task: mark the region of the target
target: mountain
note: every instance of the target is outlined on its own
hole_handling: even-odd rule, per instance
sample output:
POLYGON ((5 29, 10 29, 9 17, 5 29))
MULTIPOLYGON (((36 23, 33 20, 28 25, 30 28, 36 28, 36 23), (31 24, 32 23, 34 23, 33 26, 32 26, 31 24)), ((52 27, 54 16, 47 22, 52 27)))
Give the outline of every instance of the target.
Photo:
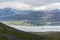
MULTIPOLYGON (((20 10, 8 7, 6 8, 0 9, 0 21, 12 21, 25 20, 34 20, 32 21, 37 20, 42 20, 50 22, 56 21, 54 22, 58 21, 59 23, 60 19, 60 10, 59 5, 60 3, 54 3, 49 5, 48 5, 45 7, 44 5, 45 10, 20 10), (59 7, 56 7, 57 6, 59 7), (51 10, 51 8, 52 8, 52 9, 51 10)), ((39 7, 38 6, 38 8, 39 8, 39 7)), ((41 8, 41 7, 40 6, 40 8, 41 8)))
POLYGON ((45 16, 42 17, 42 19, 47 20, 45 21, 56 22, 60 22, 60 9, 54 9, 52 10, 46 10, 45 12, 45 16))
POLYGON ((56 3, 52 3, 47 5, 39 6, 34 8, 35 11, 41 11, 42 10, 44 12, 42 17, 41 18, 42 20, 50 22, 60 22, 60 3, 58 2, 54 2, 56 3))
POLYGON ((18 10, 10 8, 3 8, 5 9, 0 9, 0 20, 3 20, 1 21, 6 20, 35 20, 40 19, 39 16, 40 18, 42 16, 43 12, 39 11, 29 10, 18 10), (38 17, 39 18, 37 18, 37 17, 38 17))
POLYGON ((0 9, 0 20, 4 20, 6 17, 8 21, 8 17, 10 17, 14 15, 19 15, 20 13, 24 13, 24 12, 16 10, 17 9, 13 9, 8 7, 9 8, 0 9))
POLYGON ((5 16, 3 17, 7 16, 10 16, 16 14, 15 10, 16 12, 16 10, 9 8, 3 8, 5 9, 0 9, 0 16, 5 16))
POLYGON ((40 40, 44 38, 41 36, 36 35, 31 33, 21 31, 13 28, 9 26, 2 23, 0 23, 0 40, 40 40))

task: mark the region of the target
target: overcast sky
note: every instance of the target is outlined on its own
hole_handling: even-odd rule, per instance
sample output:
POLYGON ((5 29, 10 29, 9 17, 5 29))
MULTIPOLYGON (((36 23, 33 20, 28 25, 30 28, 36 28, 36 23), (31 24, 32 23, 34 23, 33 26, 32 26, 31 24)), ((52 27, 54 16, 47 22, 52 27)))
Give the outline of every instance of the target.
POLYGON ((35 6, 45 5, 48 4, 58 2, 60 2, 60 0, 0 0, 0 2, 5 2, 14 1, 18 1, 24 3, 35 6))
POLYGON ((0 8, 4 8, 8 7, 16 9, 20 9, 29 10, 27 9, 34 10, 38 10, 43 9, 43 10, 47 8, 60 8, 60 0, 0 0, 0 8))

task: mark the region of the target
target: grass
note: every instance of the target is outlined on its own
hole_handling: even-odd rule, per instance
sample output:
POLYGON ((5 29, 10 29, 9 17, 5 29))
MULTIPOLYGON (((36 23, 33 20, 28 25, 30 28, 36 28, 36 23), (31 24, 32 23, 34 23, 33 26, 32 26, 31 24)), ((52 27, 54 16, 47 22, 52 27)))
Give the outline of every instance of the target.
POLYGON ((4 24, 0 23, 0 34, 5 34, 17 36, 18 38, 22 38, 24 40, 40 40, 39 36, 37 35, 26 32, 25 32, 18 30, 15 29, 8 26, 4 24))
MULTIPOLYGON (((60 32, 32 32, 34 33, 25 32, 18 30, 15 29, 8 26, 1 23, 0 24, 0 34, 4 34, 13 35, 19 38, 22 38, 24 40, 60 40, 60 32)), ((4 39, 4 37, 0 37, 0 39, 3 38, 2 40, 4 39)))
POLYGON ((8 40, 6 37, 2 36, 0 36, 0 40, 8 40))
POLYGON ((44 37, 45 39, 43 40, 60 40, 60 32, 33 32, 33 34, 40 35, 44 37))

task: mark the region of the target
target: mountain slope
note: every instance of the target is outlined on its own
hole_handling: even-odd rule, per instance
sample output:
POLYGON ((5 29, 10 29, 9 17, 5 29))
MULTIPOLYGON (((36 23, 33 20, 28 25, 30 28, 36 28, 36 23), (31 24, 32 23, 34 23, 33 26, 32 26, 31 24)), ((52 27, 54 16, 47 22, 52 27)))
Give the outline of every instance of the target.
POLYGON ((34 19, 38 20, 36 19, 40 19, 40 17, 42 17, 43 12, 39 11, 27 10, 18 10, 10 8, 3 8, 5 9, 0 9, 0 21, 1 21, 5 20, 3 21, 10 20, 8 21, 17 20, 36 20, 34 19), (39 18, 37 18, 37 17, 38 17, 39 18))
POLYGON ((30 10, 18 10, 10 8, 3 8, 5 9, 0 9, 0 21, 16 21, 20 20, 18 21, 23 20, 38 20, 51 21, 60 21, 60 9, 47 10, 43 10, 42 12, 42 10, 38 11, 30 10))
POLYGON ((10 27, 2 23, 0 23, 0 36, 8 37, 9 39, 9 37, 16 40, 16 39, 21 40, 40 40, 44 37, 36 35, 26 32, 20 31, 16 29, 10 27))
POLYGON ((60 38, 60 32, 35 32, 37 33, 33 32, 33 34, 35 34, 45 36, 45 40, 59 40, 60 38))

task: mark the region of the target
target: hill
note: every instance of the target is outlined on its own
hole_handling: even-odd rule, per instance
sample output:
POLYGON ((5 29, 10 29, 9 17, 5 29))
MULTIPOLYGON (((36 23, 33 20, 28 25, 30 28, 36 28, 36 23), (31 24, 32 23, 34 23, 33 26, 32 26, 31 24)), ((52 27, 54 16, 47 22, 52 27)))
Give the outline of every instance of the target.
POLYGON ((40 36, 26 32, 21 31, 10 27, 2 23, 0 23, 0 40, 40 40, 44 37, 40 36))
POLYGON ((37 33, 33 32, 33 34, 40 35, 44 37, 44 40, 60 40, 60 32, 35 32, 37 33))
POLYGON ((0 40, 60 40, 60 32, 46 32, 40 33, 42 32, 34 33, 30 33, 21 31, 10 27, 2 23, 0 23, 0 40))

